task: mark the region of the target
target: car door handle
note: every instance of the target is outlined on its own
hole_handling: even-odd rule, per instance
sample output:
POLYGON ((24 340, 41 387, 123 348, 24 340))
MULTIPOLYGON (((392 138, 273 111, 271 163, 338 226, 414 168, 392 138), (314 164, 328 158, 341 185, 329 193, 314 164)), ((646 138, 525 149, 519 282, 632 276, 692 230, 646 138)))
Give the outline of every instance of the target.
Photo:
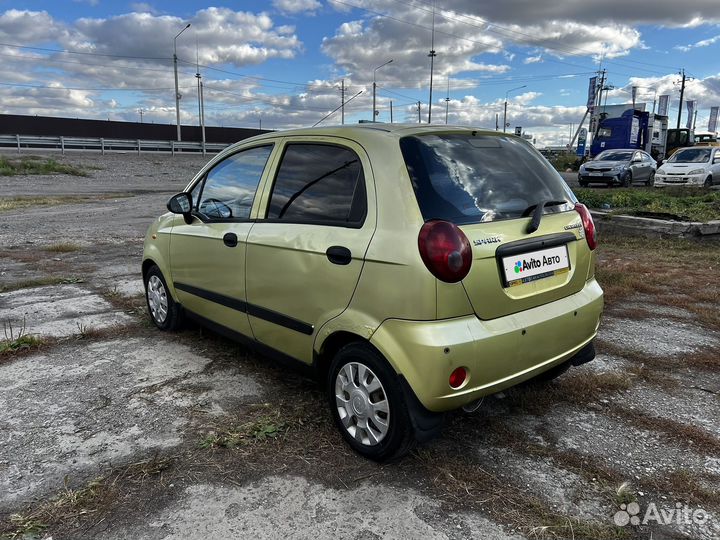
POLYGON ((223 243, 228 247, 236 247, 238 243, 238 239, 236 234, 234 233, 226 233, 223 237, 223 243))
POLYGON ((348 248, 341 246, 330 246, 326 251, 326 255, 329 261, 334 264, 341 265, 347 265, 351 262, 352 258, 351 252, 348 248))

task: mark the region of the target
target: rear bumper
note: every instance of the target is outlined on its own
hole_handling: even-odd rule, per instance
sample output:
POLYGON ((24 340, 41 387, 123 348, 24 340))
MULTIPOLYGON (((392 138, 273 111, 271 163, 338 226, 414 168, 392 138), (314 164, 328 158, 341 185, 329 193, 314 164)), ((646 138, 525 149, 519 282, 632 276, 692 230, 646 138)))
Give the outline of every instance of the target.
POLYGON ((578 361, 584 354, 579 354, 596 336, 603 307, 603 292, 593 278, 578 293, 554 302, 505 317, 484 321, 473 315, 438 321, 412 321, 392 319, 384 322, 372 336, 371 341, 405 379, 422 405, 430 411, 440 412, 455 409, 483 396, 494 393, 529 379, 577 355, 578 361), (462 365, 470 373, 465 383, 457 391, 450 388, 448 381, 451 372, 462 365))

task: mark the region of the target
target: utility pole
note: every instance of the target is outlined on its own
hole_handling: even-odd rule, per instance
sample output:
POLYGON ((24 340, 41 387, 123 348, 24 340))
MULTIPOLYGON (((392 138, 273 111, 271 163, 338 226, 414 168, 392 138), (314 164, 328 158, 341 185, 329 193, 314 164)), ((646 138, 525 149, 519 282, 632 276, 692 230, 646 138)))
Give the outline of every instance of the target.
POLYGON ((681 119, 682 113, 683 101, 686 78, 685 72, 683 67, 680 74, 682 75, 679 106, 676 129, 680 129, 681 119))
POLYGON ((698 111, 697 106, 697 104, 695 108, 694 115, 692 125, 692 131, 694 132, 696 128, 696 123, 698 111))
POLYGON ((496 113, 495 124, 495 131, 498 131, 499 129, 499 113, 496 113))
POLYGON ((434 33, 435 11, 435 1, 433 1, 432 21, 431 40, 431 49, 428 55, 430 58, 430 78, 429 101, 428 120, 428 124, 432 123, 431 122, 432 100, 433 84, 433 80, 434 58, 436 56, 436 52, 434 49, 434 33))
POLYGON ((421 103, 419 100, 417 103, 418 119, 418 123, 421 123, 421 103))
POLYGON ((390 101, 390 122, 392 125, 393 121, 393 103, 391 99, 390 101))
POLYGON ((393 62, 393 59, 388 60, 388 61, 377 67, 373 71, 373 106, 372 117, 371 122, 376 122, 376 116, 377 112, 376 107, 376 74, 377 70, 393 62))
POLYGON ((143 116, 144 110, 142 108, 138 109, 138 110, 140 117, 140 123, 143 123, 143 116))
POLYGON ((179 102, 181 98, 181 94, 179 93, 178 76, 178 65, 177 50, 176 45, 177 39, 185 30, 191 26, 189 22, 174 38, 174 51, 173 58, 174 68, 175 90, 176 117, 177 133, 177 141, 181 141, 181 132, 180 115, 179 102))
POLYGON ((450 101, 449 94, 449 78, 448 76, 447 85, 447 92, 445 100, 446 104, 445 124, 447 125, 448 123, 449 101, 450 101))
POLYGON ((341 124, 344 125, 344 114, 345 94, 345 90, 344 79, 342 79, 341 82, 341 124))
POLYGON ((201 129, 202 142, 203 154, 205 147, 205 132, 204 121, 203 98, 202 78, 199 72, 199 47, 197 47, 197 41, 196 44, 196 74, 198 89, 198 109, 199 125, 201 129))

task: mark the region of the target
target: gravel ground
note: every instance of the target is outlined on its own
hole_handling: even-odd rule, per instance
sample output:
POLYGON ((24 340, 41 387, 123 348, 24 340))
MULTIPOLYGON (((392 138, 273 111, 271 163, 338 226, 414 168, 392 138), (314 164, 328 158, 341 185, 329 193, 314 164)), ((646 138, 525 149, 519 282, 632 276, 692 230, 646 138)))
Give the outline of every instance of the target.
POLYGON ((0 536, 26 532, 28 537, 189 539, 215 537, 280 538, 651 538, 720 538, 720 430, 720 375, 717 369, 687 366, 684 359, 700 351, 720 349, 720 329, 700 324, 693 310, 653 304, 652 294, 637 295, 621 306, 609 302, 598 342, 616 345, 589 365, 574 369, 547 387, 532 385, 484 401, 474 415, 451 414, 443 435, 396 463, 375 465, 351 453, 334 429, 318 386, 302 376, 195 326, 170 336, 152 329, 145 319, 139 268, 144 232, 150 221, 163 211, 168 196, 182 188, 204 161, 200 156, 154 156, 74 154, 57 159, 87 169, 90 176, 0 177, 1 196, 97 195, 88 202, 29 207, 0 213, 0 292, 0 321, 48 338, 38 350, 0 358, 0 536), (678 504, 707 511, 711 518, 703 524, 656 523, 617 527, 612 518, 633 497, 640 503, 641 518, 652 505, 670 512, 678 504), (643 376, 643 356, 665 359, 652 377, 643 376), (67 251, 56 251, 58 243, 72 244, 67 251), (688 428, 675 437, 671 429, 688 428))

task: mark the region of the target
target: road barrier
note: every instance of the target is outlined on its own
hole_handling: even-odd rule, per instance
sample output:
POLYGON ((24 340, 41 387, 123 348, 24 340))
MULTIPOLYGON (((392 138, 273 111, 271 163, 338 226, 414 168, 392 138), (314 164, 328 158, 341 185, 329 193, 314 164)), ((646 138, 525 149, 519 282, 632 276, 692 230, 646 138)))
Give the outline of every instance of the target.
POLYGON ((193 141, 168 141, 132 139, 87 138, 79 137, 50 136, 0 135, 0 149, 11 148, 16 149, 19 154, 24 150, 42 149, 48 151, 58 151, 63 154, 70 151, 100 151, 103 155, 107 152, 135 152, 139 155, 143 152, 169 152, 173 154, 178 153, 216 153, 226 148, 229 144, 221 143, 205 143, 193 141))

